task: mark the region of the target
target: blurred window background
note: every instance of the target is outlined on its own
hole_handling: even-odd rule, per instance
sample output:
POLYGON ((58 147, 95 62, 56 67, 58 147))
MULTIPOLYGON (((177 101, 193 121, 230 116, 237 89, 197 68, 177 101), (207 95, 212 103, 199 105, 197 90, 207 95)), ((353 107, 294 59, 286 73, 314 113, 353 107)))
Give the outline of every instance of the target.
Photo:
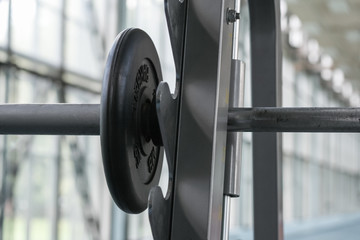
MULTIPOLYGON (((128 27, 142 28, 151 36, 160 56, 163 78, 170 83, 171 90, 175 89, 175 71, 162 0, 0 0, 0 103, 99 103, 103 70, 107 53, 113 40, 120 31, 128 27)), ((122 212, 113 204, 105 182, 101 158, 99 137, 49 136, 27 136, 9 135, 0 137, 0 240, 83 239, 152 239, 146 211, 138 215, 129 215, 122 212)), ((281 2, 281 25, 283 33, 283 106, 311 107, 359 107, 360 73, 360 0, 339 1, 333 0, 288 0, 281 2)), ((323 236, 330 229, 336 227, 345 239, 358 239, 359 232, 351 238, 348 226, 359 226, 360 220, 360 134, 294 134, 283 134, 283 198, 285 230, 285 239, 330 239, 323 236)), ((231 239, 253 239, 252 171, 251 134, 245 134, 241 175, 241 197, 232 201, 231 222, 231 239)), ((245 105, 251 106, 249 19, 247 1, 242 0, 239 56, 247 63, 245 105)), ((164 163, 160 186, 166 191, 167 167, 164 163)))

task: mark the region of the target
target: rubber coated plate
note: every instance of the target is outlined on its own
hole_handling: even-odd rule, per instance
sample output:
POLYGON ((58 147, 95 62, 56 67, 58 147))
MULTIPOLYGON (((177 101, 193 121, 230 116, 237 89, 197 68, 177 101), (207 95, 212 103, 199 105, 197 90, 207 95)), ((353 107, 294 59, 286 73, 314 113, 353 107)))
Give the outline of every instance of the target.
POLYGON ((146 114, 141 114, 150 106, 159 83, 162 79, 159 59, 154 45, 149 36, 143 31, 139 29, 126 29, 118 35, 109 53, 104 75, 101 104, 100 131, 103 162, 107 183, 112 196, 117 205, 124 211, 130 213, 139 213, 146 209, 150 189, 158 184, 162 165, 163 149, 155 145, 150 138, 144 136, 141 126, 145 126, 144 121, 149 121, 146 114))

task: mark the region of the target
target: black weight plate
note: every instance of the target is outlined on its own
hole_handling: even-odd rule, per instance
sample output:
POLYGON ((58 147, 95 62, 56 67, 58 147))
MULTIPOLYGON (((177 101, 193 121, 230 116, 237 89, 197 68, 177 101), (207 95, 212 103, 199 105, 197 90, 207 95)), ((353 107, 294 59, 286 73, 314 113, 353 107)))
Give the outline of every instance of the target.
POLYGON ((118 35, 109 53, 106 65, 103 82, 101 105, 100 127, 101 143, 104 169, 108 186, 115 203, 124 211, 130 213, 140 213, 146 209, 150 189, 158 184, 162 165, 163 149, 155 145, 148 136, 144 136, 142 126, 146 126, 145 121, 150 121, 147 114, 143 114, 151 105, 157 86, 162 79, 160 63, 154 44, 148 35, 140 29, 126 29, 118 35))

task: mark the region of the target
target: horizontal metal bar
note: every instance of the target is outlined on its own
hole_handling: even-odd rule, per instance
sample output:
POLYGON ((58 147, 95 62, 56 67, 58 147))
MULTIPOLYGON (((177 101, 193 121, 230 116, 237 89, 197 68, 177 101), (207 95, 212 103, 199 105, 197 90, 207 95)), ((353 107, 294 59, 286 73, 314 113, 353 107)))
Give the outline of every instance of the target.
POLYGON ((99 135, 100 129, 100 104, 5 104, 0 106, 0 134, 6 134, 49 135, 99 135))
POLYGON ((235 108, 229 109, 228 122, 228 131, 257 132, 360 132, 360 108, 284 108, 262 107, 256 108, 235 108))
MULTIPOLYGON (((257 108, 230 108, 228 118, 228 131, 233 132, 239 131, 246 132, 360 132, 360 108, 282 108, 261 107, 257 108)), ((69 135, 99 135, 100 115, 100 104, 5 104, 0 106, 0 134, 69 135)))

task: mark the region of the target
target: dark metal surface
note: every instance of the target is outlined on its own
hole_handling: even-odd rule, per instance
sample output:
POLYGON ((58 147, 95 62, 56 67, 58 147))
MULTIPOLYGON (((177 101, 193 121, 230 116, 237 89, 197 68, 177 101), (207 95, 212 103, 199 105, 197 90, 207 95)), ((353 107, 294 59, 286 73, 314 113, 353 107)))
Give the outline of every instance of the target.
POLYGON ((149 198, 149 218, 153 236, 155 240, 162 239, 170 239, 172 220, 173 196, 175 169, 177 137, 178 131, 179 102, 182 86, 183 60, 185 39, 185 35, 187 8, 187 0, 165 0, 165 11, 175 65, 176 73, 176 82, 175 93, 171 95, 168 84, 164 82, 160 84, 157 90, 157 96, 156 103, 160 129, 163 142, 165 148, 169 172, 169 181, 167 193, 163 194, 160 188, 156 187, 151 190, 149 198))
POLYGON ((159 187, 157 187, 151 190, 149 198, 149 217, 153 236, 155 240, 160 239, 170 239, 171 218, 173 194, 174 172, 174 165, 176 150, 176 138, 178 118, 178 99, 170 93, 169 85, 165 82, 161 82, 157 90, 156 102, 157 106, 157 111, 162 138, 165 150, 169 173, 169 180, 167 193, 164 195, 159 187))
POLYGON ((239 108, 229 109, 228 131, 257 132, 360 132, 360 108, 270 108, 239 108))
POLYGON ((171 239, 221 239, 224 168, 227 127, 227 108, 229 88, 231 57, 231 42, 232 25, 226 24, 226 9, 233 6, 229 1, 196 0, 188 2, 185 41, 184 64, 180 100, 179 127, 176 163, 175 168, 173 212, 171 226, 171 239))
MULTIPOLYGON (((168 189, 168 193, 165 198, 160 187, 156 186, 156 187, 152 188, 150 192, 149 199, 148 210, 152 233, 154 240, 168 239, 170 240, 171 224, 172 203, 173 197, 171 189, 168 189)), ((172 188, 172 183, 169 182, 169 187, 172 188)))
POLYGON ((139 213, 145 210, 147 206, 150 189, 158 184, 162 167, 163 149, 153 141, 152 129, 159 130, 152 116, 155 111, 155 97, 157 86, 162 80, 160 62, 153 42, 145 32, 139 29, 127 29, 120 33, 116 39, 109 53, 104 74, 101 103, 100 128, 101 146, 105 175, 110 192, 116 204, 124 211, 130 213, 139 213))
POLYGON ((155 240, 162 239, 171 239, 172 211, 173 205, 175 168, 177 139, 178 130, 179 102, 182 86, 183 64, 185 37, 187 6, 187 0, 165 0, 165 11, 175 65, 176 73, 176 82, 175 93, 171 94, 167 83, 161 83, 158 88, 157 93, 157 111, 163 142, 165 148, 169 172, 169 181, 167 193, 163 194, 160 188, 156 187, 151 190, 149 198, 149 217, 153 236, 155 240))
POLYGON ((176 72, 177 84, 176 90, 181 90, 177 87, 179 87, 182 71, 183 50, 184 46, 185 34, 186 20, 187 0, 165 0, 164 3, 165 8, 165 12, 170 39, 175 65, 176 72))
POLYGON ((20 104, 7 104, 3 105, 0 105, 0 134, 21 134, 52 135, 99 135, 100 113, 100 108, 99 104, 20 104))
MULTIPOLYGON (((274 0, 264 1, 262 0, 249 0, 251 52, 252 104, 253 107, 272 107, 281 106, 281 79, 282 75, 281 66, 281 42, 280 19, 280 0, 274 0)), ((253 179, 254 223, 254 240, 283 240, 282 202, 282 166, 280 154, 281 154, 281 136, 276 133, 253 133, 253 179)))

